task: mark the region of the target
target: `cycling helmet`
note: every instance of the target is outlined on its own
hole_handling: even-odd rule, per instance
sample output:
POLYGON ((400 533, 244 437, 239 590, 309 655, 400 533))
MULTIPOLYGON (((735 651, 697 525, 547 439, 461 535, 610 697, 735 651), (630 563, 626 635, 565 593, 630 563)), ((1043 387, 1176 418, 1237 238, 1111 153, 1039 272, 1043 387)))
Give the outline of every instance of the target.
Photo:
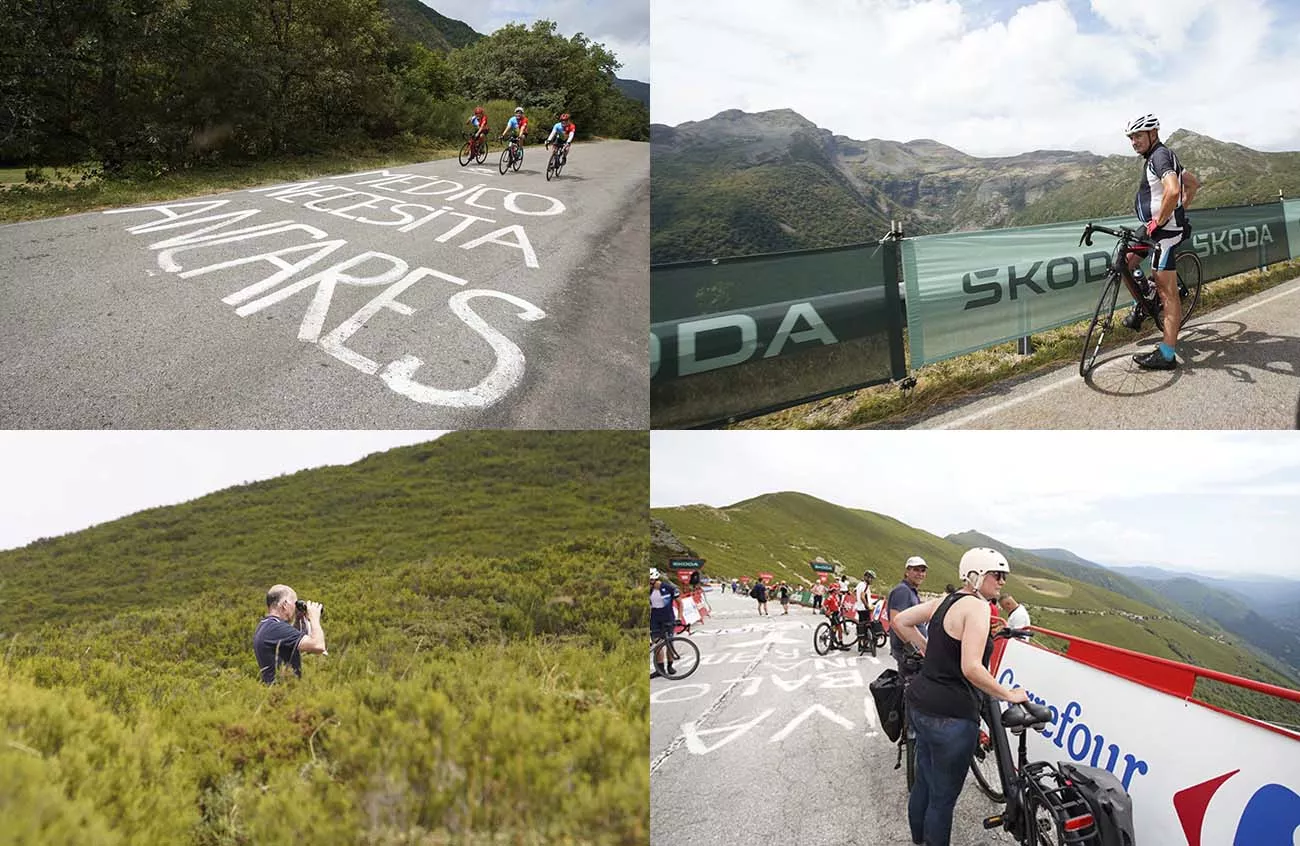
POLYGON ((923 558, 919 556, 911 556, 905 563, 905 568, 926 568, 928 571, 928 566, 923 558))
POLYGON ((1010 573, 1010 566, 1003 554, 991 548, 972 548, 963 555, 959 564, 959 574, 970 585, 977 586, 987 572, 995 572, 1010 573))
POLYGON ((570 114, 566 112, 567 113, 562 113, 559 118, 561 120, 569 120, 570 118, 570 114))
POLYGON ((514 113, 517 114, 523 114, 524 110, 522 106, 520 106, 515 108, 514 113))
POLYGON ((864 579, 869 580, 874 580, 878 577, 874 570, 868 569, 864 574, 864 579))
POLYGON ((479 107, 475 107, 474 112, 475 115, 484 115, 484 110, 480 105, 479 107))
POLYGON ((656 568, 650 568, 650 580, 660 579, 660 571, 656 568))
POLYGON ((1125 135, 1130 135, 1137 132, 1146 131, 1159 131, 1160 125, 1158 118, 1153 114, 1146 114, 1131 121, 1127 126, 1125 130, 1125 135))

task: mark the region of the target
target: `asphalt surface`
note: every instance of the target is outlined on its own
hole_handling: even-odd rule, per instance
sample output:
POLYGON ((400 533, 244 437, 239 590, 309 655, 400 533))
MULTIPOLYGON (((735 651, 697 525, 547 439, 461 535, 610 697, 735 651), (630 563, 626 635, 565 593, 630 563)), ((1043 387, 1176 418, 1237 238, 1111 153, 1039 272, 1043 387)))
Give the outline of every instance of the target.
POLYGON ((158 204, 0 227, 0 428, 648 428, 649 145, 618 141, 575 145, 563 174, 548 183, 544 176, 546 153, 541 145, 528 145, 520 172, 498 173, 501 145, 494 140, 486 163, 463 168, 453 159, 158 204))
MULTIPOLYGON (((907 793, 904 769, 894 770, 898 748, 880 731, 867 685, 894 662, 885 648, 877 658, 838 651, 819 659, 812 646, 813 628, 824 618, 796 605, 784 617, 776 600, 767 603, 772 616, 757 616, 755 602, 747 596, 708 593, 715 614, 691 634, 701 651, 701 666, 686 680, 651 679, 651 842, 712 846, 793 843, 815 846, 912 844, 906 818, 907 793)), ((982 795, 968 773, 954 819, 953 846, 1015 843, 1005 832, 983 830, 982 819, 1000 808, 982 795)))
POLYGON ((998 384, 916 424, 913 428, 1025 429, 1285 429, 1300 427, 1300 279, 1293 280, 1211 313, 1195 314, 1179 335, 1179 367, 1172 371, 1142 371, 1131 359, 1133 352, 1144 352, 1160 341, 1156 333, 1150 330, 1135 344, 1104 348, 1088 381, 1078 375, 1078 362, 1031 378, 998 384))

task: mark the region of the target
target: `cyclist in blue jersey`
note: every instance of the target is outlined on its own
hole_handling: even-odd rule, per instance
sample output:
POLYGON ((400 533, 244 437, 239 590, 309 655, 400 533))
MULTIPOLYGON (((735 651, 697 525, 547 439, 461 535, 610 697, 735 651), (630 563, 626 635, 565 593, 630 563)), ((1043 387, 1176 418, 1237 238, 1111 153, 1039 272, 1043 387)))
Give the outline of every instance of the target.
MULTIPOLYGON (((1172 369, 1177 366, 1175 351, 1182 314, 1173 254, 1174 248, 1191 233, 1185 210, 1200 187, 1199 180, 1182 166, 1174 152, 1159 139, 1159 120, 1151 113, 1130 121, 1125 130, 1134 151, 1144 159, 1143 172, 1135 200, 1136 215, 1157 247, 1152 258, 1152 268, 1164 315, 1163 339, 1156 349, 1147 353, 1134 355, 1135 362, 1143 369, 1172 369)), ((1139 329, 1143 319, 1142 309, 1136 305, 1123 323, 1131 329, 1139 329)), ((1129 268, 1140 279, 1141 254, 1129 254, 1129 268)), ((1131 289, 1135 298, 1143 295, 1141 291, 1131 289)))
MULTIPOLYGON (((675 632, 676 620, 674 604, 679 595, 677 588, 668 581, 663 579, 658 568, 651 568, 649 573, 650 577, 650 632, 652 641, 671 636, 675 632)), ((663 655, 662 647, 654 657, 655 664, 662 663, 667 656, 667 671, 672 674, 672 657, 663 655)))
POLYGON ((508 135, 513 135, 521 140, 526 137, 528 124, 524 109, 520 106, 515 108, 514 113, 508 122, 499 140, 504 141, 508 135))
POLYGON ((570 148, 576 132, 576 127, 567 112, 560 115, 558 120, 553 126, 546 142, 547 148, 554 141, 563 138, 563 153, 561 159, 561 165, 567 163, 567 154, 570 148))

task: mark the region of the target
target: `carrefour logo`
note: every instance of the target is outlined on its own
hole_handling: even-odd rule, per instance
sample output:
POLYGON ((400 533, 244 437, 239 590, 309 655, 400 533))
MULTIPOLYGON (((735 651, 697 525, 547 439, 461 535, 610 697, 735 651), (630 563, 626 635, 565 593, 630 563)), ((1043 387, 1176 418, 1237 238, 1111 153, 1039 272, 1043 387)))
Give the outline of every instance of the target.
MULTIPOLYGON (((1238 819, 1231 846, 1294 846, 1296 833, 1300 830, 1300 795, 1285 785, 1270 782, 1258 788, 1252 793, 1238 819)), ((1241 771, 1234 770, 1220 776, 1183 789, 1174 794, 1173 803, 1180 823, 1189 846, 1211 846, 1203 839, 1208 808, 1217 791, 1241 771)))

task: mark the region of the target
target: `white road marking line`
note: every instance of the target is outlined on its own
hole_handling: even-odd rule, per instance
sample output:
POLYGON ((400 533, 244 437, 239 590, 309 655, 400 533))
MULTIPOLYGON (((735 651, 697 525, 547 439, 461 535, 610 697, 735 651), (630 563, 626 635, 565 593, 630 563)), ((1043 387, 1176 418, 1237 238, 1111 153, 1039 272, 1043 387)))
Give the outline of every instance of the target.
MULTIPOLYGON (((1069 376, 1035 390, 1027 394, 1006 400, 1000 403, 949 422, 934 427, 935 430, 941 430, 961 428, 975 421, 992 415, 1078 381, 1077 372, 1072 372, 1069 376)), ((1212 322, 1226 321, 1281 298, 1300 291, 1300 284, 1295 284, 1291 288, 1248 305, 1227 314, 1215 317, 1212 322)))

